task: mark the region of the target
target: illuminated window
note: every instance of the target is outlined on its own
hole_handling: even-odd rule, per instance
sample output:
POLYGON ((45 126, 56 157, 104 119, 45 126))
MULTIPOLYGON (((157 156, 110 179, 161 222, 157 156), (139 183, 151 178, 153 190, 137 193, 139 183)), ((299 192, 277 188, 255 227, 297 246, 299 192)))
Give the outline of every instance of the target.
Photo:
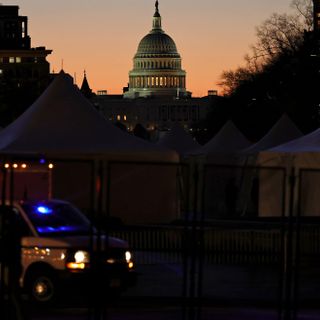
POLYGON ((0 75, 4 74, 3 73, 3 70, 1 68, 0 70, 0 75))
POLYGON ((16 57, 16 63, 21 63, 21 57, 16 57))
POLYGON ((124 122, 125 121, 127 120, 127 116, 125 114, 123 117, 124 122))
POLYGON ((154 77, 151 77, 151 85, 154 86, 154 77))
POLYGON ((117 121, 120 121, 121 120, 121 116, 119 115, 117 115, 117 121))
POLYGON ((160 77, 160 86, 163 86, 163 77, 160 77))
POLYGON ((156 87, 158 87, 159 83, 159 79, 160 78, 156 77, 156 87))
POLYGON ((15 62, 15 58, 13 57, 9 57, 9 63, 14 63, 15 62))

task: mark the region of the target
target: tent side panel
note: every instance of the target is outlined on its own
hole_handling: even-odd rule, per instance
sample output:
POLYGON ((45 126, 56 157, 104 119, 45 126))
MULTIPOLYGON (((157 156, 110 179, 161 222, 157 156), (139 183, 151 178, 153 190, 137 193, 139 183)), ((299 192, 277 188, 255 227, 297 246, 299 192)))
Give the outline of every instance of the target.
POLYGON ((140 224, 167 223, 180 218, 179 209, 178 192, 177 169, 175 166, 158 165, 147 164, 143 165, 125 164, 112 165, 111 171, 110 184, 110 215, 121 219, 124 223, 131 224, 140 224))
POLYGON ((92 174, 90 165, 86 163, 68 162, 64 163, 60 162, 55 164, 55 166, 52 172, 52 197, 69 201, 73 203, 83 210, 86 211, 90 210, 92 205, 91 200, 91 178, 92 174))
POLYGON ((283 212, 284 185, 283 184, 283 170, 267 169, 260 169, 259 176, 259 217, 280 217, 283 212))

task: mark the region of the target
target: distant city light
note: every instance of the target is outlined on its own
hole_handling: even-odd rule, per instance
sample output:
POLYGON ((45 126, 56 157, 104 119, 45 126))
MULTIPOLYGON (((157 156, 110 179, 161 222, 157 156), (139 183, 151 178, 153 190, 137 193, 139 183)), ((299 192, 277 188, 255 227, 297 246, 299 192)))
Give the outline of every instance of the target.
POLYGON ((48 166, 49 169, 53 169, 54 166, 51 162, 48 166))
POLYGON ((42 158, 39 160, 40 164, 43 164, 47 161, 43 158, 42 158))

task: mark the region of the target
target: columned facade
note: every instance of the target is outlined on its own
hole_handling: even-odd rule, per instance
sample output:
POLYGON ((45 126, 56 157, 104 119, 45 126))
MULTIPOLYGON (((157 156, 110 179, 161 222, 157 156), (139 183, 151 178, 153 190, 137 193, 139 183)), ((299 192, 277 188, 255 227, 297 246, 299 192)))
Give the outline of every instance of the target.
POLYGON ((137 52, 133 60, 133 68, 129 73, 129 90, 124 95, 125 98, 133 98, 153 96, 186 96, 186 74, 181 65, 181 57, 177 50, 175 43, 172 38, 165 33, 162 28, 160 15, 158 5, 158 1, 156 1, 156 6, 153 18, 153 23, 152 30, 140 41, 137 52))

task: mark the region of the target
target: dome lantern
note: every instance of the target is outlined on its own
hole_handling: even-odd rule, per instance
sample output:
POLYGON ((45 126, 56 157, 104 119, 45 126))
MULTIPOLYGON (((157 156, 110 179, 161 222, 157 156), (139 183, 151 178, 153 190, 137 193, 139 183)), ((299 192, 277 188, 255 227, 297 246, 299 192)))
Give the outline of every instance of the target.
POLYGON ((153 18, 153 26, 152 30, 157 32, 162 31, 161 22, 161 16, 159 12, 159 5, 158 0, 155 3, 155 12, 153 18))

